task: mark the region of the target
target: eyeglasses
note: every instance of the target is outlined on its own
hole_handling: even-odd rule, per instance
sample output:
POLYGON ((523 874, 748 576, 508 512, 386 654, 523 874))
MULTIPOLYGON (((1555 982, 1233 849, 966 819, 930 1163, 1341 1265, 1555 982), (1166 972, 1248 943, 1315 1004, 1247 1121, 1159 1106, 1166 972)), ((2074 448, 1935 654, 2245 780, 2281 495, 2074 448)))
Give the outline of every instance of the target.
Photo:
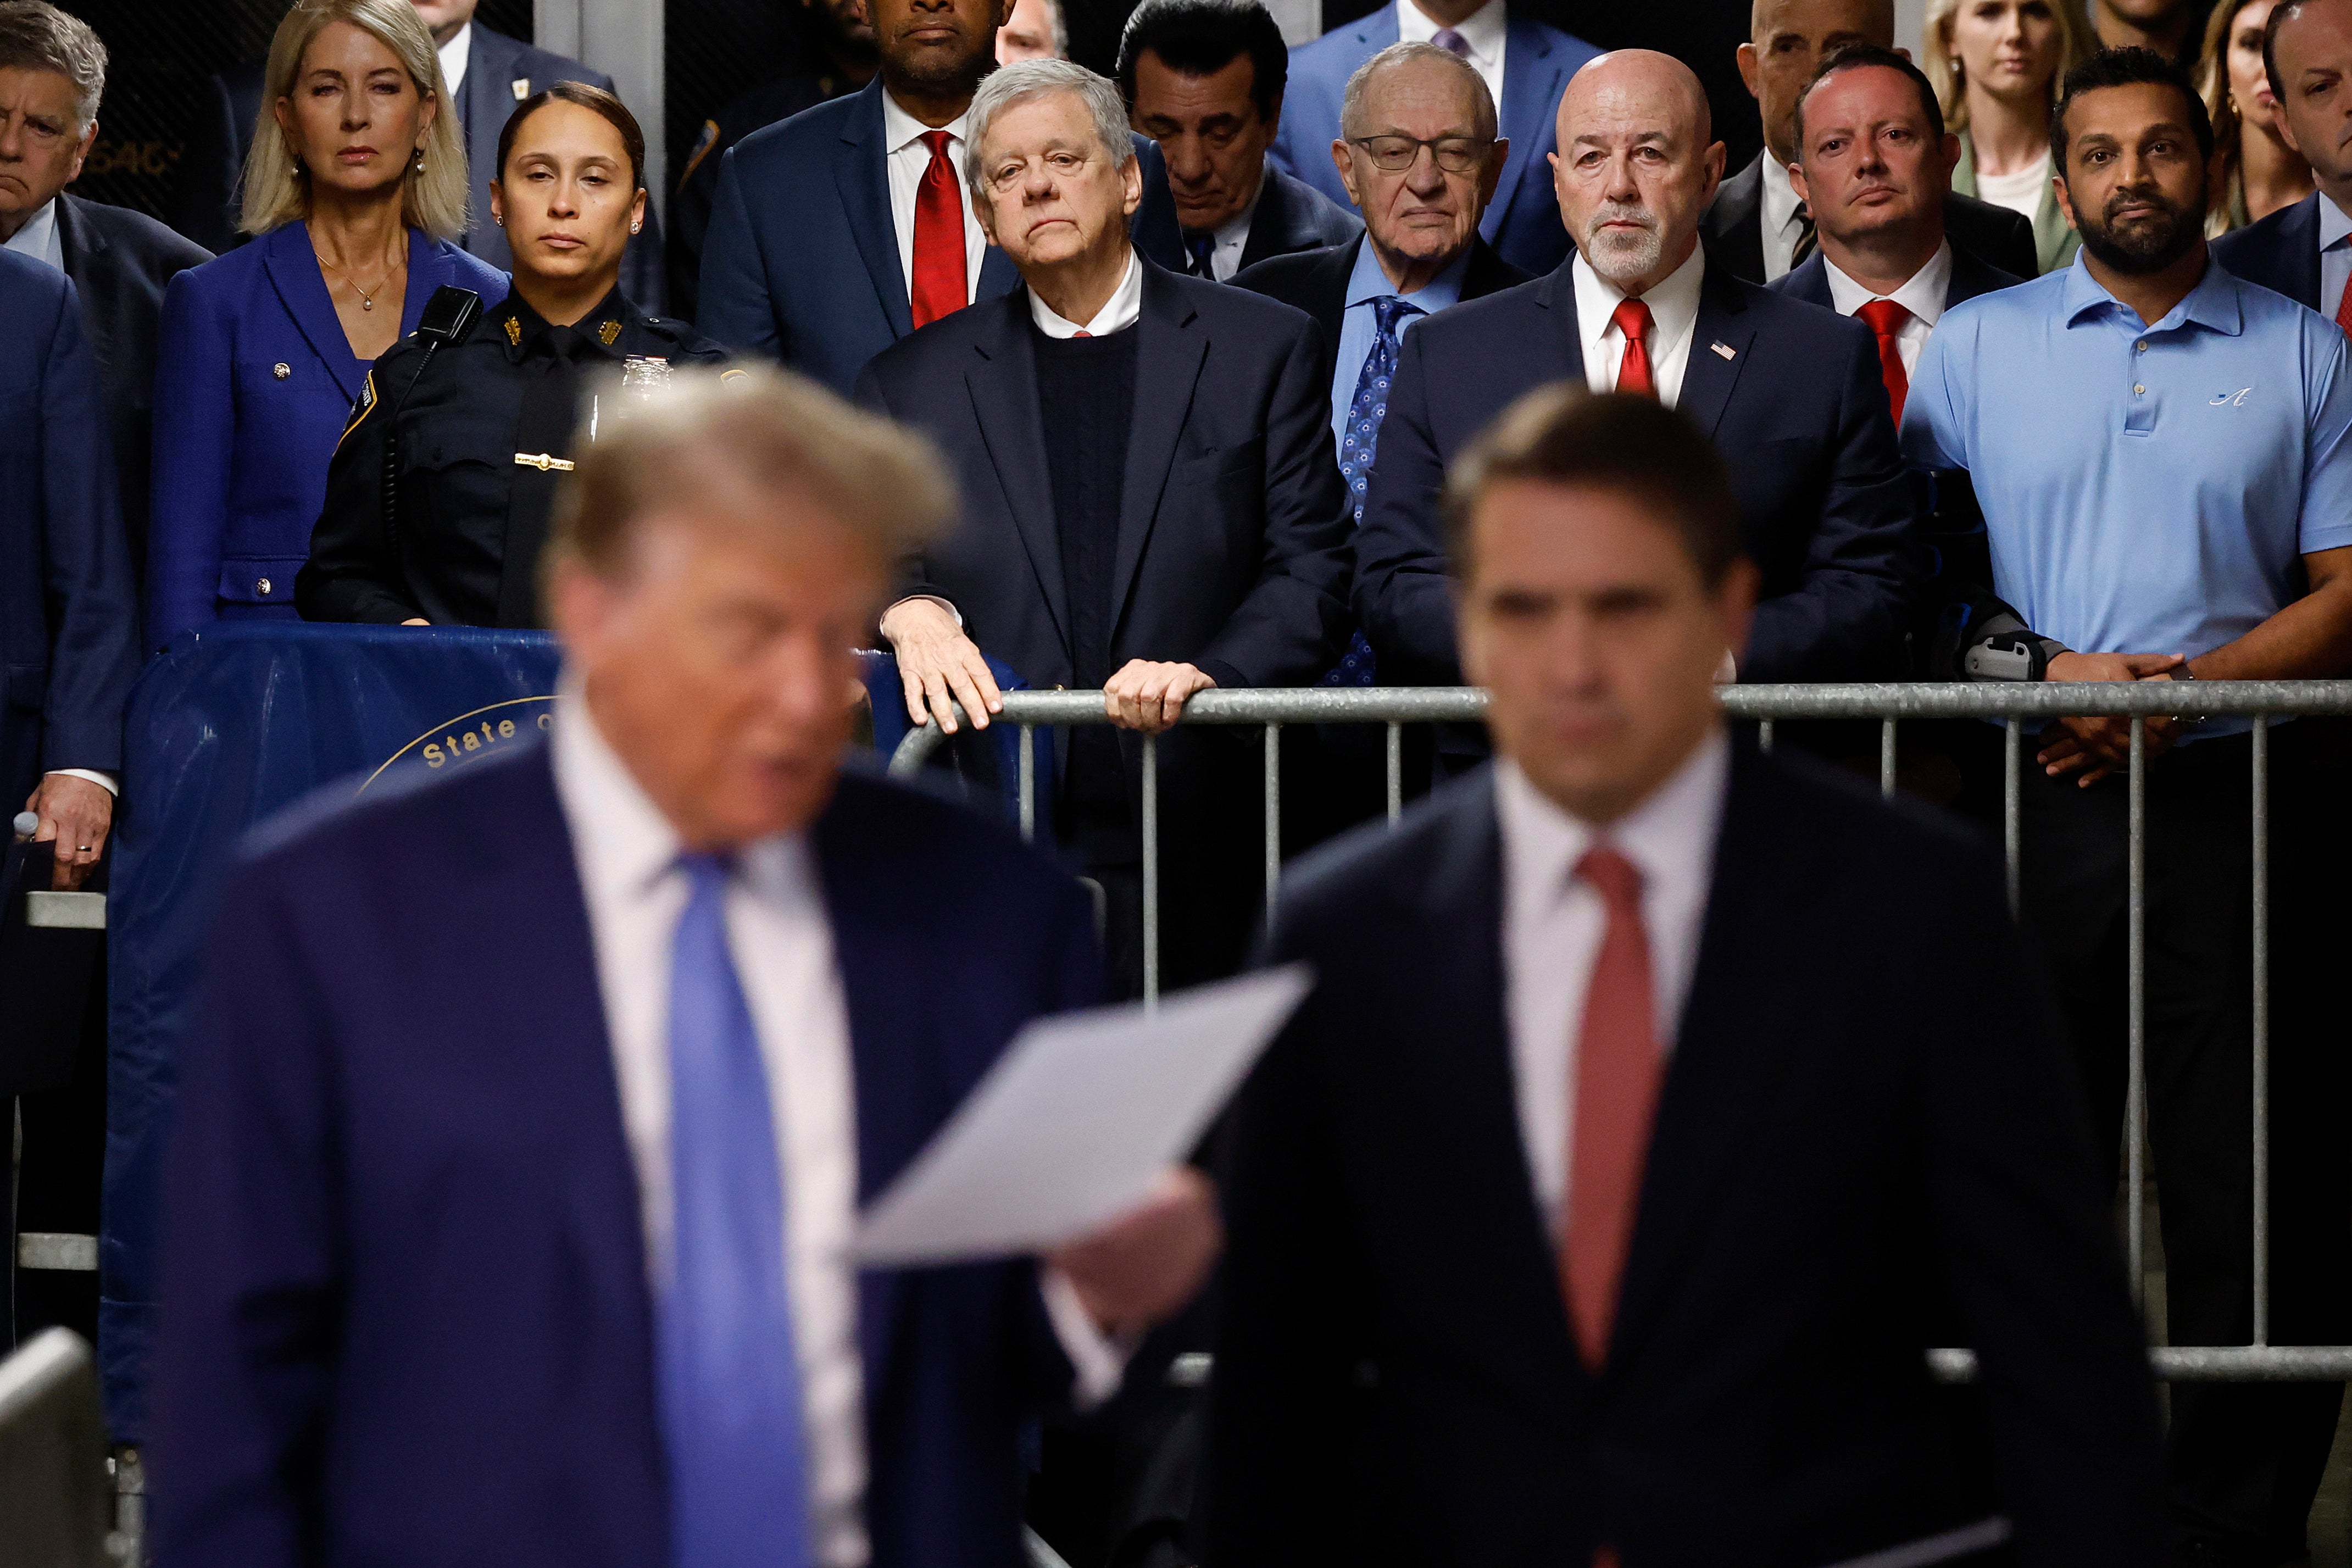
POLYGON ((1399 135, 1382 135, 1349 141, 1350 145, 1363 150, 1378 170, 1391 174, 1404 173, 1413 166, 1423 148, 1428 149, 1441 171, 1460 175, 1476 171, 1495 143, 1492 138, 1448 137, 1427 141, 1399 135))

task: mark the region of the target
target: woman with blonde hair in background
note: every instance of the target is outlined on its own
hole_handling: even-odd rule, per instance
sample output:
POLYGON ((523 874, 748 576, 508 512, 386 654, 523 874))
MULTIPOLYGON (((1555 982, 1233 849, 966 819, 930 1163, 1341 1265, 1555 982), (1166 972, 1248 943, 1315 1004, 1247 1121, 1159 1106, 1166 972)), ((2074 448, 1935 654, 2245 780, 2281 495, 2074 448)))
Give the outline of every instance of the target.
POLYGON ((416 327, 428 299, 445 283, 502 300, 508 279, 451 243, 466 229, 468 160, 431 38, 409 0, 299 0, 278 25, 269 53, 261 114, 242 178, 242 229, 256 241, 176 277, 167 291, 160 329, 147 605, 148 647, 219 618, 296 617, 294 587, 323 498, 330 456, 369 383, 372 362, 416 327))
POLYGON ((1926 71, 1937 90, 1948 128, 1960 138, 1960 156, 1952 179, 1952 190, 2021 213, 2032 225, 2039 268, 2045 273, 2069 263, 2081 241, 2056 203, 2048 136, 2059 81, 2071 66, 2095 51, 2098 45, 2075 0, 1928 0, 1925 31, 1926 71))
POLYGON ((2225 0, 2212 11, 2206 27, 2195 79, 2211 121, 2217 150, 2223 162, 2222 182, 2214 193, 2207 227, 2209 237, 2236 229, 2304 199, 2315 188, 2309 164, 2284 140, 2280 110, 2270 89, 2263 54, 2263 30, 2278 0, 2225 0))

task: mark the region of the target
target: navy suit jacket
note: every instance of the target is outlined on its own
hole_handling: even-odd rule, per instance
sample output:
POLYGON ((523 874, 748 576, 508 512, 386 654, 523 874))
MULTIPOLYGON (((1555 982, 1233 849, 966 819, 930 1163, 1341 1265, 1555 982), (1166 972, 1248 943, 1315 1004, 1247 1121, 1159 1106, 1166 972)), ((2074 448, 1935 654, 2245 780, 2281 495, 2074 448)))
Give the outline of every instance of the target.
MULTIPOLYGON (((1555 150, 1557 109, 1570 77, 1600 52, 1588 42, 1522 16, 1512 15, 1507 24, 1502 103, 1497 106, 1500 132, 1511 143, 1495 198, 1482 217, 1479 233, 1510 263, 1531 274, 1548 273, 1569 257, 1570 240, 1559 214, 1548 154, 1555 150)), ((1343 205, 1350 201, 1329 153, 1339 134, 1345 82, 1361 64, 1399 39, 1395 5, 1391 4, 1292 49, 1280 126, 1272 152, 1286 169, 1343 205)))
POLYGON ((2209 243, 2210 255, 2227 271, 2242 279, 2273 290, 2332 318, 2339 301, 2320 302, 2321 277, 2317 204, 2327 198, 2316 193, 2250 225, 2217 237, 2209 243))
MULTIPOLYGON (((500 271, 511 271, 512 252, 490 209, 488 185, 498 177, 497 149, 501 131, 520 101, 561 80, 614 90, 612 78, 573 60, 493 31, 475 22, 466 75, 456 97, 468 148, 470 226, 460 243, 467 251, 500 271)), ((648 199, 645 231, 630 239, 624 257, 621 289, 646 314, 658 315, 664 310, 665 280, 664 248, 658 217, 663 203, 657 191, 648 199)))
POLYGON ((1343 244, 1363 233, 1362 222, 1351 207, 1336 204, 1312 186, 1285 173, 1271 158, 1264 163, 1262 188, 1238 265, 1243 270, 1264 260, 1343 244))
MULTIPOLYGON (((147 569, 146 647, 158 649, 182 630, 224 617, 297 617, 292 590, 323 502, 328 464, 371 369, 351 352, 304 225, 298 220, 173 279, 166 293, 157 356, 153 476, 147 569)), ((427 299, 442 285, 473 289, 493 306, 507 295, 508 277, 451 246, 412 229, 401 335, 414 332, 427 299)))
MULTIPOLYGON (((734 353, 774 359, 847 395, 868 361, 913 331, 909 292, 893 226, 885 163, 882 83, 878 77, 865 88, 748 135, 725 153, 704 246, 697 328, 734 353)), ((1132 137, 1142 166, 1144 198, 1130 226, 1139 249, 1161 265, 1181 269, 1185 258, 1160 150, 1149 138, 1132 137)), ((1002 249, 991 245, 984 252, 974 303, 1005 295, 1019 284, 1017 270, 1002 249)))
MULTIPOLYGON (((1711 258, 1742 279, 1760 285, 1766 281, 1761 234, 1762 163, 1769 149, 1738 173, 1725 178, 1702 219, 1701 226, 1711 258)), ((1945 196, 1946 230, 1957 251, 1972 252, 1977 258, 2021 280, 2039 275, 2039 266, 2031 221, 2014 211, 1955 193, 1945 196)))
MULTIPOLYGON (((1328 386, 1336 372, 1339 340, 1343 329, 1348 289, 1365 238, 1360 234, 1349 241, 1324 248, 1276 258, 1231 279, 1234 284, 1284 302, 1308 314, 1324 332, 1324 379, 1328 386)), ((1531 280, 1527 274, 1502 259, 1482 237, 1474 237, 1457 302, 1466 302, 1531 280)))
MULTIPOLYGON (((157 1497, 158 1560, 187 1568, 288 1568, 326 1563, 495 1563, 520 1568, 643 1568, 668 1561, 669 1533, 642 1213, 607 1040, 587 911, 547 752, 536 749, 335 816, 259 853, 226 893, 184 1071, 167 1206, 153 1452, 173 1480, 157 1497)), ((1004 829, 888 783, 850 775, 811 833, 849 1021, 861 1204, 897 1177, 1030 1018, 1097 1001, 1102 984, 1086 896, 1004 829)), ((1028 1262, 862 1274, 858 1298, 874 1568, 1019 1568, 1018 1422, 1069 1387, 1028 1262)))
POLYGON ((23 255, 0 250, 0 320, 9 323, 10 349, 0 356, 0 659, 5 659, 5 689, 0 689, 0 798, 12 816, 44 771, 68 767, 120 769, 123 706, 138 667, 136 580, 131 570, 109 450, 103 390, 74 285, 67 275, 23 255))
POLYGON ((135 582, 142 575, 150 497, 154 381, 162 310, 167 285, 176 274, 211 259, 211 253, 142 214, 66 194, 58 202, 58 230, 66 273, 75 283, 106 398, 119 496, 130 544, 135 582))
MULTIPOLYGON (((1709 259, 1678 407, 1709 435, 1728 465, 1740 510, 1742 547, 1761 571, 1761 595, 1739 676, 1749 682, 1889 679, 1901 672, 1907 593, 1917 572, 1911 538, 1913 498, 1898 453, 1873 334, 1863 324, 1732 278, 1709 259)), ((1442 311, 1405 334, 1357 543, 1356 606, 1385 679, 1400 684, 1456 685, 1460 679, 1438 501, 1451 460, 1518 395, 1549 383, 1585 379, 1570 263, 1531 283, 1442 311)))
POLYGON ((1518 1116, 1503 950, 1503 849, 1491 774, 1478 772, 1418 807, 1398 830, 1360 833, 1287 877, 1268 945, 1273 962, 1309 962, 1320 984, 1258 1067, 1233 1115, 1222 1328, 1215 1353, 1204 1560, 1223 1568, 1284 1568, 1308 1562, 1483 1568, 1591 1562, 1598 1543, 1654 1568, 1817 1568, 2004 1512, 2028 1566, 2158 1564, 2163 1521, 2152 1385, 2071 1078, 2008 913, 1996 855, 1947 819, 1883 803, 1857 781, 1744 745, 1735 751, 1696 963, 1657 1107, 1604 1370, 1588 1371, 1570 1334, 1551 1228, 1535 1197, 1518 1116), (1923 1352, 1953 1342, 1976 1349, 1982 1378, 1970 1399, 1936 1387, 1923 1352))
MULTIPOLYGON (((1946 293, 1946 309, 1979 295, 2011 287, 2025 279, 1978 259, 1971 252, 1955 244, 1952 250, 1953 265, 1946 293)), ((1829 310, 1836 309, 1828 280, 1825 258, 1818 251, 1799 267, 1766 286, 1769 290, 1829 310)))

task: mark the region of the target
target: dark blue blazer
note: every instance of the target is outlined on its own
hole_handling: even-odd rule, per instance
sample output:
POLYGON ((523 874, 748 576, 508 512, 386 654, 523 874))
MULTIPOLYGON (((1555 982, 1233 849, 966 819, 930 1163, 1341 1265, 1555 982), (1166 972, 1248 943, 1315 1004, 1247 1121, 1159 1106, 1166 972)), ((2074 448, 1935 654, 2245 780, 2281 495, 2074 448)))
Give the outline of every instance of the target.
MULTIPOLYGON (((908 289, 892 224, 885 158, 881 79, 859 91, 833 100, 747 136, 725 153, 704 246, 697 330, 736 353, 777 360, 847 395, 869 359, 913 331, 908 289)), ((1181 270, 1185 257, 1158 144, 1138 134, 1133 139, 1143 167, 1144 202, 1130 223, 1139 248, 1162 265, 1181 270)), ((1020 279, 1008 256, 992 245, 984 253, 975 303, 1011 292, 1020 279)))
MULTIPOLYGON (((1761 235, 1762 163, 1769 152, 1761 153, 1742 170, 1723 179, 1701 220, 1701 232, 1712 259, 1740 278, 1761 285, 1766 279, 1761 235)), ((1957 252, 1972 252, 1978 258, 2021 279, 2039 274, 2032 223, 2020 213, 1956 193, 1948 193, 1943 202, 1947 232, 1957 252)))
MULTIPOLYGON (((612 78, 570 58, 497 33, 475 22, 466 77, 455 96, 468 150, 470 225, 461 242, 465 249, 495 269, 510 272, 513 258, 503 231, 491 214, 488 186, 498 176, 497 148, 503 127, 520 101, 559 81, 572 81, 614 91, 612 78)), ((663 203, 656 192, 647 204, 645 231, 630 239, 624 257, 621 286, 625 295, 647 314, 659 315, 664 308, 665 271, 659 215, 663 203)))
MULTIPOLYGON (((250 860, 226 894, 184 1067, 169 1182, 156 1387, 157 1561, 182 1568, 288 1568, 324 1563, 495 1563, 519 1568, 646 1568, 668 1561, 668 1525, 640 1202, 621 1116, 583 893, 547 752, 537 749, 300 831, 250 860)), ((861 1203, 899 1173, 1029 1018, 1096 1001, 1102 986, 1087 897, 1005 829, 891 784, 851 775, 812 832, 850 1024, 861 1203)), ((1018 1427, 1025 1414, 1066 1394, 1070 1371, 1046 1327, 1033 1264, 1003 1262, 861 1276, 858 1300, 875 1568, 1019 1568, 1018 1427)))
MULTIPOLYGON (((1481 219, 1480 232, 1507 262, 1533 275, 1548 273, 1568 258, 1570 243, 1559 216, 1548 154, 1556 149, 1556 111, 1569 79, 1600 51, 1581 39, 1525 16, 1512 15, 1507 27, 1500 128, 1511 144, 1495 198, 1481 219)), ((1344 206, 1350 201, 1330 155, 1330 144, 1339 135, 1345 83, 1359 66, 1400 38, 1392 3, 1290 51, 1288 80, 1273 154, 1288 170, 1344 206)))
MULTIPOLYGON (((1709 435, 1728 465, 1740 511, 1743 548, 1760 569, 1762 596, 1739 669, 1744 682, 1887 679, 1901 672, 1907 594, 1916 577, 1912 493, 1900 461, 1873 335, 1863 324, 1737 279, 1709 262, 1678 407, 1709 435)), ((1359 536, 1355 605, 1386 679, 1401 684, 1456 684, 1460 679, 1438 501, 1448 463, 1518 395, 1543 384, 1585 377, 1570 263, 1533 282, 1440 312, 1405 335, 1359 536)))
POLYGON ((1312 186, 1290 175, 1270 159, 1264 165, 1262 188, 1238 265, 1243 270, 1263 260, 1346 243, 1363 233, 1363 224, 1351 207, 1337 204, 1312 186))
POLYGON ((68 767, 120 769, 123 705, 139 663, 136 587, 117 499, 100 369, 86 335, 78 292, 66 274, 18 253, 0 251, 0 321, 8 322, 9 349, 0 354, 0 659, 5 659, 5 689, 0 689, 0 801, 12 816, 44 771, 68 767))
MULTIPOLYGON (((1952 247, 1953 265, 1946 293, 1946 308, 1979 295, 2014 286, 2025 279, 1978 259, 1971 252, 1957 245, 1952 247)), ((1828 310, 1836 309, 1828 280, 1825 258, 1818 251, 1799 267, 1766 286, 1770 291, 1828 310)))
POLYGON ((2211 258, 2231 275, 2284 295, 2332 318, 2338 301, 2320 302, 2321 277, 2317 203, 2327 198, 2317 192, 2256 222, 2213 239, 2209 246, 2211 258))
MULTIPOLYGON (((146 647, 158 649, 182 630, 217 619, 260 616, 296 619, 292 589, 323 501, 328 463, 371 367, 352 353, 304 224, 295 221, 173 279, 165 299, 156 370, 155 448, 147 579, 146 647)), ((508 278, 450 245, 412 229, 402 336, 414 331, 427 299, 444 284, 475 289, 492 306, 507 294, 508 278)))
POLYGON ((1320 984, 1262 1062, 1233 1115, 1221 1340, 1216 1345, 1203 1561, 1224 1568, 1591 1563, 1598 1542, 1654 1568, 1815 1568, 2006 1513, 2024 1564, 2156 1565, 2164 1531, 2153 1388, 2069 1068, 2008 912, 1996 854, 1949 820, 1882 803, 1859 782, 1746 746, 1735 752, 1695 970, 1658 1104, 1604 1371, 1590 1373, 1574 1349, 1549 1227, 1534 1197, 1517 1112, 1502 946, 1504 865, 1491 775, 1475 773, 1388 830, 1364 832, 1286 878, 1270 956, 1311 963, 1320 984), (1953 1342, 1975 1348, 1982 1377, 1968 1404, 1934 1385, 1923 1352, 1953 1342))

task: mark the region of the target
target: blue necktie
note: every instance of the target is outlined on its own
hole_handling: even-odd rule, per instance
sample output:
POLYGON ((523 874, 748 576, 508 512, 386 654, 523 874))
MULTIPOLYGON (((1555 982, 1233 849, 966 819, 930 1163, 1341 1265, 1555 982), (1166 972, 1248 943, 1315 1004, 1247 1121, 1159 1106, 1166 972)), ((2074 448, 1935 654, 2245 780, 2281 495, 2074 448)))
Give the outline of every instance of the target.
POLYGON ((672 1267, 658 1314, 658 1382, 670 1481, 672 1568, 804 1568, 811 1562, 801 1385, 786 1277, 783 1194, 768 1079, 751 1016, 727 944, 725 902, 731 866, 718 856, 681 856, 691 890, 674 940, 668 1014, 671 1110, 668 1142, 675 1220, 672 1267))
POLYGON ((1213 260, 1216 245, 1215 234, 1212 231, 1185 236, 1184 243, 1192 259, 1193 275, 1214 281, 1213 260))
MULTIPOLYGON (((1339 451, 1339 466, 1349 494, 1354 526, 1360 528, 1365 505, 1368 476, 1374 464, 1380 430, 1399 360, 1401 324, 1407 313, 1422 314, 1421 308, 1391 295, 1371 300, 1375 320, 1375 341, 1360 373, 1349 407, 1346 429, 1339 451)), ((1339 665, 1327 674, 1322 685, 1369 687, 1376 683, 1375 658, 1361 632, 1356 632, 1339 665)))

